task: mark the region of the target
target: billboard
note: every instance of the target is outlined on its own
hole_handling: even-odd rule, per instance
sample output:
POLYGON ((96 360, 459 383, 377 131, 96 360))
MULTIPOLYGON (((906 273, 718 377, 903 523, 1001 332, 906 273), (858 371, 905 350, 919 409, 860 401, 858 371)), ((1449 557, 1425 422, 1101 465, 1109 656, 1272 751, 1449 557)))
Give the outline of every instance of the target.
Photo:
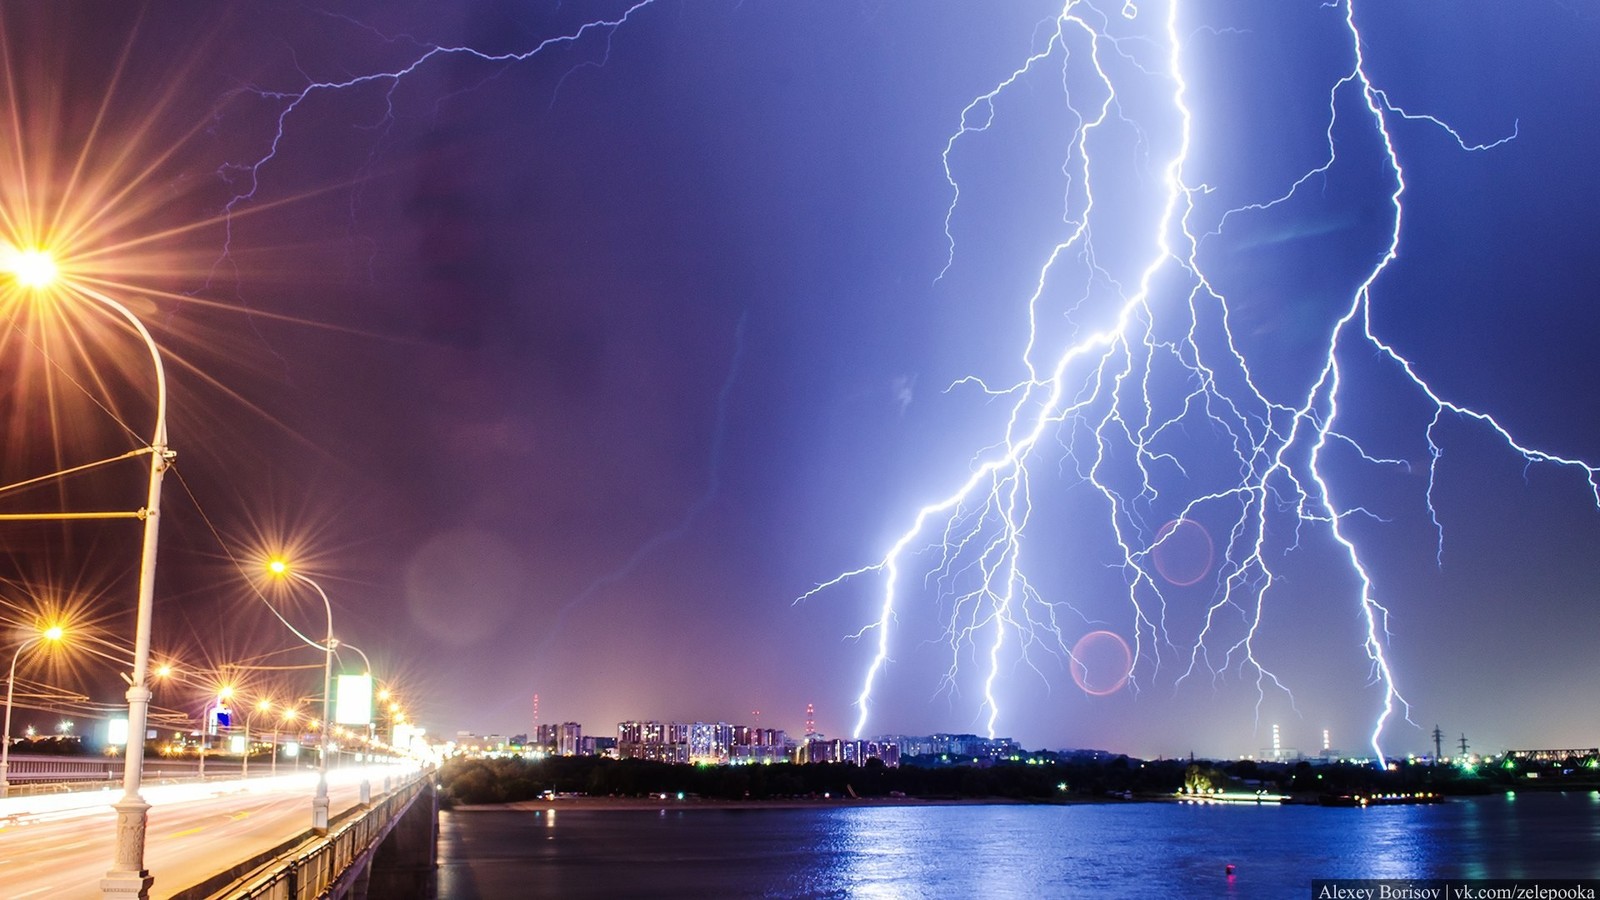
POLYGON ((335 722, 342 725, 357 725, 366 726, 372 722, 373 698, 372 678, 370 674, 358 675, 342 675, 338 676, 336 697, 335 722))
POLYGON ((406 724, 394 724, 390 744, 397 750, 410 750, 413 741, 419 740, 424 733, 422 729, 406 724))
POLYGON ((123 746, 128 743, 129 731, 128 720, 124 718, 108 719, 108 727, 107 744, 113 746, 123 746))
POLYGON ((231 712, 229 708, 219 703, 207 710, 206 722, 208 735, 219 735, 219 729, 229 729, 231 722, 231 712))

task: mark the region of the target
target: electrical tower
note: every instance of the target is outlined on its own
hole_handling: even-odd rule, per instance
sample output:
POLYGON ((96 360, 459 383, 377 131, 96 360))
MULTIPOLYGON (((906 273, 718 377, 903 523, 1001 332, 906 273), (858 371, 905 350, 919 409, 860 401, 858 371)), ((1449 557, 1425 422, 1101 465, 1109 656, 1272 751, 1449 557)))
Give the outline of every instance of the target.
POLYGON ((1435 744, 1435 749, 1434 764, 1437 765, 1442 757, 1442 731, 1437 724, 1432 734, 1435 744))
POLYGON ((1464 733, 1462 733, 1459 739, 1459 743, 1463 759, 1467 756, 1468 748, 1468 743, 1464 733))

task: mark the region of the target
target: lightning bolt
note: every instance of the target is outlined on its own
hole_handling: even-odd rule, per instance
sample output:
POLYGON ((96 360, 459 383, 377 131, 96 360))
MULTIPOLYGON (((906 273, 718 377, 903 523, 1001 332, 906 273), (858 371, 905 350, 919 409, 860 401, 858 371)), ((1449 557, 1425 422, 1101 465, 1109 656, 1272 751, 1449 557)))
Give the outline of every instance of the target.
MULTIPOLYGON (((263 151, 251 161, 223 164, 216 173, 226 181, 241 185, 224 205, 225 235, 219 266, 231 255, 233 215, 255 198, 261 187, 262 174, 276 158, 291 129, 297 111, 311 98, 319 94, 352 91, 374 87, 381 89, 385 109, 382 123, 392 122, 394 115, 394 91, 409 77, 433 60, 454 57, 471 57, 487 63, 507 65, 526 62, 556 48, 580 42, 593 33, 607 37, 606 54, 610 52, 609 38, 639 12, 654 4, 656 0, 637 0, 614 17, 591 20, 565 32, 545 38, 527 49, 500 53, 488 53, 463 44, 448 46, 422 41, 410 35, 391 38, 345 16, 334 16, 380 35, 388 44, 402 43, 416 47, 416 54, 402 65, 336 80, 307 79, 307 83, 293 90, 272 90, 255 87, 240 90, 278 105, 275 130, 263 151)), ((581 63, 577 68, 604 63, 581 63)))
POLYGON ((1294 699, 1285 680, 1263 663, 1256 644, 1284 555, 1313 537, 1333 542, 1349 580, 1372 686, 1380 696, 1369 741, 1381 767, 1385 729, 1396 715, 1410 716, 1390 654, 1390 605, 1348 520, 1377 514, 1344 500, 1333 459, 1352 453, 1364 467, 1410 467, 1406 460, 1374 455, 1343 425, 1349 372, 1376 365, 1397 373, 1433 411, 1422 431, 1430 456, 1424 497, 1442 561, 1444 530, 1434 499, 1444 421, 1458 419, 1478 424, 1525 461, 1576 470, 1600 507, 1596 465, 1527 445, 1489 414, 1446 397, 1429 384, 1419 366, 1374 330, 1372 308, 1381 279, 1400 253, 1407 182, 1395 141, 1398 122, 1442 129, 1463 152, 1487 152, 1517 137, 1518 125, 1497 139, 1474 144, 1441 118, 1400 108, 1371 77, 1355 0, 1321 4, 1347 43, 1347 68, 1327 89, 1326 157, 1274 194, 1244 205, 1211 212, 1216 187, 1190 178, 1194 116, 1185 66, 1187 42, 1234 31, 1182 22, 1178 0, 1163 5, 1158 26, 1140 29, 1149 16, 1129 2, 1108 12, 1088 2, 1070 0, 1040 33, 1042 41, 1011 73, 965 106, 941 156, 951 196, 944 223, 949 253, 936 281, 958 264, 953 225, 962 208, 954 155, 962 144, 996 129, 1006 97, 1055 76, 1071 129, 1062 158, 1063 230, 1043 258, 1024 306, 1028 329, 1019 359, 1021 378, 1000 386, 973 375, 955 383, 1010 405, 994 443, 976 452, 967 478, 920 509, 878 560, 826 580, 796 602, 862 576, 881 577, 876 616, 852 636, 874 647, 856 702, 855 737, 861 737, 873 711, 873 694, 889 665, 898 616, 920 579, 939 602, 951 661, 940 689, 954 689, 964 659, 984 658, 982 714, 992 738, 1001 712, 998 693, 1008 652, 1041 674, 1039 653, 1078 662, 1063 630, 1063 619, 1084 616, 1067 603, 1045 599, 1023 567, 1036 471, 1050 463, 1070 473, 1096 500, 1122 579, 1132 641, 1131 687, 1162 669, 1165 649, 1177 650, 1176 681, 1235 673, 1254 682, 1257 721, 1269 691, 1294 699), (1206 268, 1223 233, 1316 191, 1341 164, 1341 139, 1352 119, 1374 146, 1387 188, 1382 248, 1357 276, 1320 340, 1306 387, 1274 384, 1238 341, 1237 306, 1206 268), (1163 583, 1160 555, 1187 523, 1225 524, 1208 602, 1192 636, 1169 633, 1167 612, 1178 599, 1163 583), (1152 175, 1152 200, 1123 172, 1129 148, 1152 175))

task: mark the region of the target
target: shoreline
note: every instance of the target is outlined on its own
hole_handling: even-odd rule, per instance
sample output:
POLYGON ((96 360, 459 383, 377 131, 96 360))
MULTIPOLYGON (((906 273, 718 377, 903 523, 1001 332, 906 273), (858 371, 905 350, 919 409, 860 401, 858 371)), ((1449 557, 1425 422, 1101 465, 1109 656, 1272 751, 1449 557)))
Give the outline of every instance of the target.
POLYGON ((790 798, 755 800, 688 797, 680 800, 670 795, 665 799, 658 797, 566 797, 487 804, 460 804, 450 808, 450 812, 505 811, 622 811, 800 809, 842 808, 1007 805, 1066 806, 1135 802, 1118 798, 1082 798, 1035 800, 1004 798, 843 797, 839 798, 790 798))

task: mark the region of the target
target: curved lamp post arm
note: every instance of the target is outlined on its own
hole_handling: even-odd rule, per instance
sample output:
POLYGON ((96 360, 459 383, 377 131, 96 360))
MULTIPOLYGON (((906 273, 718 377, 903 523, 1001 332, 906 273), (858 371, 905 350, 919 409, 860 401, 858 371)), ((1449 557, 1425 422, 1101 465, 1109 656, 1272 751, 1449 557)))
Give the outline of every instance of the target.
POLYGON ((352 650, 362 657, 365 668, 365 674, 371 674, 372 668, 369 657, 359 647, 344 641, 337 642, 338 647, 352 650))
POLYGON ((12 720, 13 700, 16 667, 22 651, 31 645, 39 641, 42 637, 33 637, 22 642, 13 654, 7 681, 6 698, 6 707, 4 719, 3 742, 0 746, 0 797, 8 796, 9 788, 8 777, 9 771, 10 728, 12 720))

